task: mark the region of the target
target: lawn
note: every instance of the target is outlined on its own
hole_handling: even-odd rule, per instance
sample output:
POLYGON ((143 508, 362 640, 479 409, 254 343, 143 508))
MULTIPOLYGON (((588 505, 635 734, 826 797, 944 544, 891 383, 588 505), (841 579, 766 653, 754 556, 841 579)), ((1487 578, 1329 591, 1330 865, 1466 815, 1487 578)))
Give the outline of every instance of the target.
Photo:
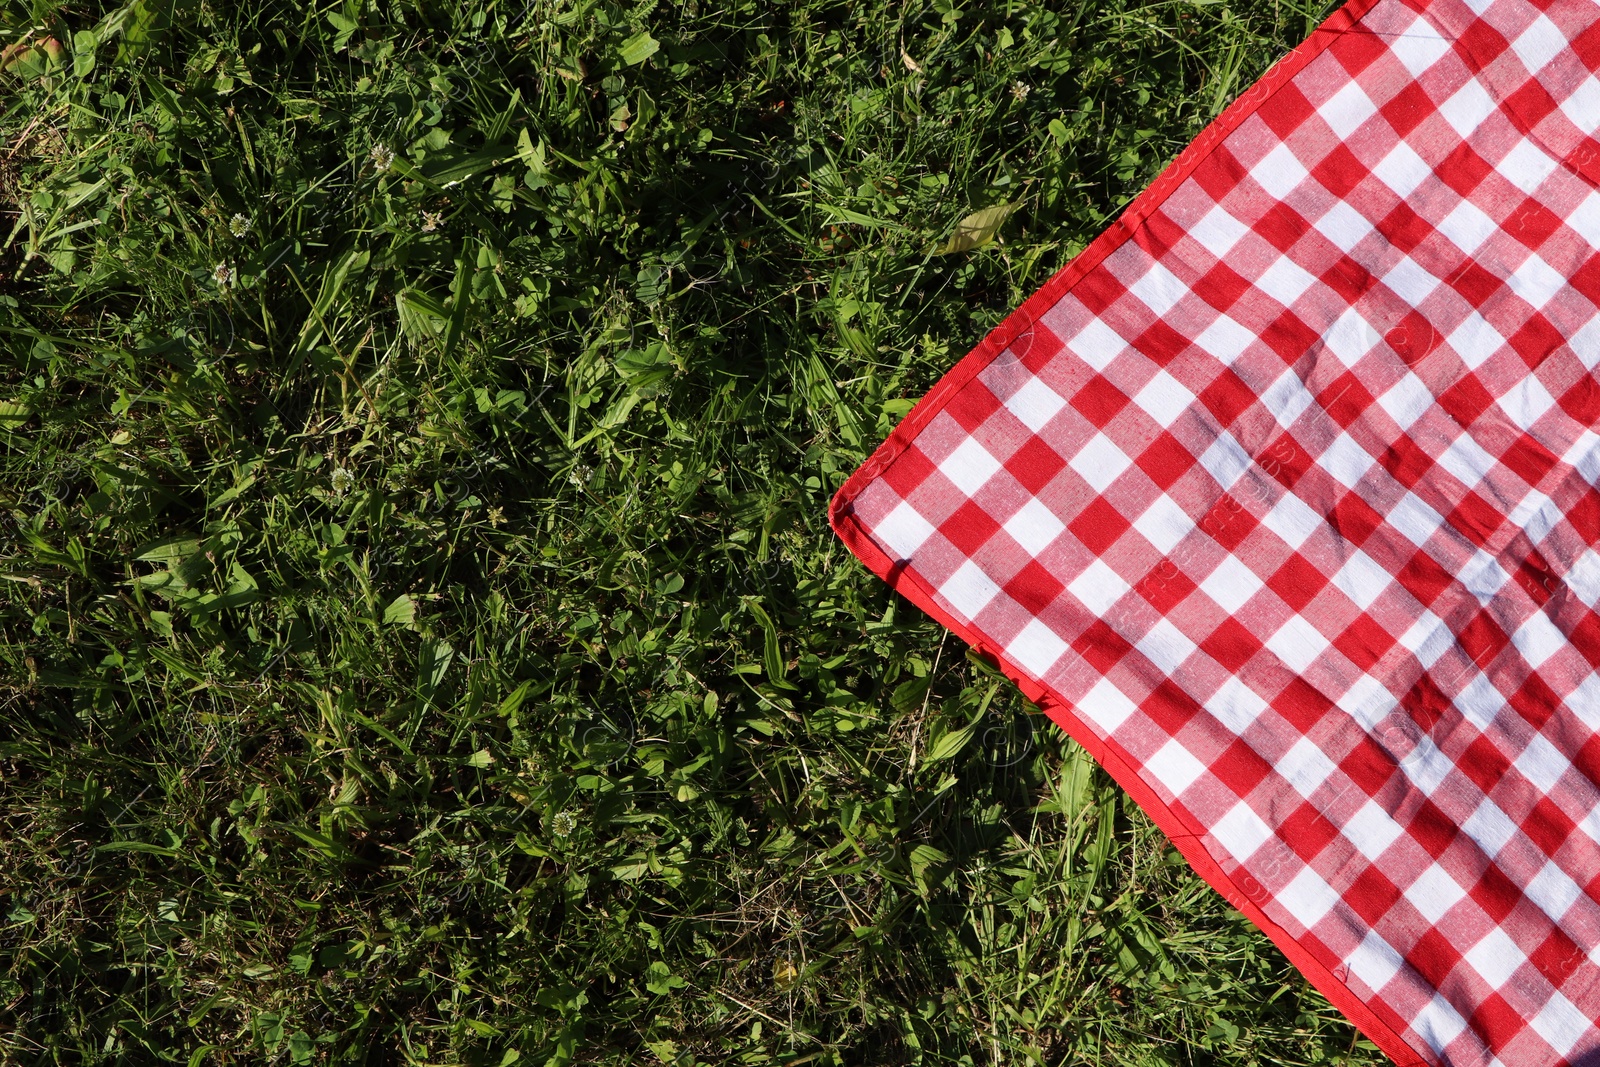
POLYGON ((1379 1064, 1382 1058, 1184 863, 1117 787, 1003 680, 862 568, 827 529, 829 496, 938 377, 1099 231, 1221 109, 1327 13, 1320 0, 843 3, 354 0, 304 7, 268 0, 140 0, 122 7, 0 0, 0 1002, 0 1063, 728 1064, 1379 1064))

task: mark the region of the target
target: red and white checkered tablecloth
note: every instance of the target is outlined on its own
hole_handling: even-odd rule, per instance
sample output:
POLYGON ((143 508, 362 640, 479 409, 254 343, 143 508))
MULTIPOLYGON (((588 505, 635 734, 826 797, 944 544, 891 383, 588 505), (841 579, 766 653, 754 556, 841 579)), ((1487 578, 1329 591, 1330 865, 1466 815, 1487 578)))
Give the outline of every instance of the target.
POLYGON ((1353 0, 1237 102, 1108 230, 943 378, 833 501, 834 529, 879 576, 992 659, 1107 767, 1214 886, 1265 930, 1320 989, 1399 1064, 1600 1065, 1600 466, 1600 143, 1600 4, 1590 0, 1353 0))

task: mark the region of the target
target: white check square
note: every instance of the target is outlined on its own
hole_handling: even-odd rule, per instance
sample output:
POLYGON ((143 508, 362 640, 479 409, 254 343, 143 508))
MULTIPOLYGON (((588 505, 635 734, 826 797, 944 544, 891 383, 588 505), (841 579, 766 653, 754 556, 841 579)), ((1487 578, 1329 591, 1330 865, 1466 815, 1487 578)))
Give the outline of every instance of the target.
POLYGON ((1171 427, 1182 413, 1195 403, 1195 396, 1165 370, 1159 370, 1133 398, 1135 403, 1162 427, 1171 427))
POLYGON ((1474 489, 1483 483, 1497 461, 1474 440, 1466 434, 1460 434, 1439 457, 1439 465, 1459 479, 1467 488, 1474 489))
POLYGON ((1118 687, 1103 675, 1088 692, 1077 703, 1077 707, 1109 736, 1137 710, 1137 705, 1118 687))
POLYGON ((1005 407, 1035 434, 1039 433, 1066 405, 1067 401, 1036 376, 1031 378, 1005 401, 1005 407))
POLYGON ((1438 222, 1438 230, 1462 251, 1471 255, 1500 229, 1496 222, 1469 200, 1463 199, 1438 222))
POLYGON ((1242 736, 1259 718, 1268 706, 1267 702, 1236 677, 1228 677, 1204 703, 1204 707, 1233 733, 1242 736))
POLYGON ((1006 655, 1037 679, 1043 680, 1050 671, 1068 650, 1068 645, 1051 628, 1035 618, 1006 646, 1006 655))
POLYGON ((1536 612, 1527 618, 1523 624, 1512 635, 1513 643, 1526 662, 1536 670, 1569 644, 1568 639, 1543 612, 1536 612))
POLYGON ((1600 192, 1589 192, 1585 197, 1565 218, 1566 225, 1583 237, 1593 247, 1600 247, 1600 192))
POLYGON ((1445 651, 1454 646, 1455 638, 1449 627, 1429 610, 1423 608, 1407 631, 1399 639, 1400 644, 1418 658, 1424 668, 1431 669, 1445 651))
POLYGON ((1494 858, 1517 833, 1517 827, 1492 799, 1485 798, 1462 824, 1462 828, 1490 859, 1494 858))
POLYGON ((1394 576, 1380 565, 1361 549, 1352 549, 1338 572, 1334 575, 1333 582, 1355 605, 1364 611, 1370 607, 1384 591, 1396 584, 1394 576))
POLYGON ((1286 429, 1292 428, 1296 420, 1314 404, 1315 400, 1296 371, 1291 367, 1283 372, 1261 396, 1261 402, 1276 418, 1280 425, 1286 429))
POLYGON ((1467 1029, 1467 1024, 1458 1011, 1442 995, 1436 994, 1419 1012, 1411 1022, 1411 1026, 1436 1054, 1442 1053, 1448 1045, 1467 1029))
POLYGON ((1378 398, 1379 406, 1390 415, 1402 430, 1409 430, 1419 417, 1434 405, 1435 397, 1415 374, 1407 372, 1382 396, 1378 398))
POLYGON ((1389 983, 1400 970, 1403 960, 1399 953, 1375 932, 1369 931, 1358 946, 1346 957, 1346 963, 1351 973, 1376 993, 1389 983))
POLYGON ((1317 744, 1309 738, 1302 736, 1274 763, 1274 770, 1292 785, 1301 796, 1310 798, 1335 770, 1335 765, 1317 744))
POLYGON ((1102 560, 1097 558, 1090 563, 1066 588, 1098 617, 1103 617, 1132 586, 1102 560))
POLYGON ((900 560, 909 560, 934 532, 935 528, 919 511, 908 502, 902 501, 872 528, 873 537, 890 549, 893 557, 900 560))
POLYGON ((1564 1057, 1571 1053, 1578 1043, 1593 1032, 1593 1025, 1590 1019, 1558 990, 1551 993, 1539 1011, 1529 1023, 1531 1028, 1560 1055, 1564 1057))
POLYGON ((1377 107, 1356 81, 1349 81, 1317 109, 1318 114, 1341 139, 1347 139, 1368 119, 1377 112, 1377 107))
POLYGON ((1549 64, 1551 60, 1569 47, 1567 36, 1546 16, 1540 13, 1512 43, 1513 50, 1529 71, 1536 73, 1549 64))
POLYGON ((1037 498, 1031 498, 1004 524, 1003 529, 1035 558, 1040 555, 1065 531, 1065 526, 1055 514, 1037 498))
POLYGON ((1336 701, 1337 706, 1348 714, 1369 731, 1374 731, 1398 704, 1397 698, 1382 682, 1363 672, 1354 679, 1336 701))
POLYGON ((1352 306, 1343 312, 1323 336, 1323 343, 1340 361, 1345 367, 1353 367, 1377 345, 1381 339, 1374 327, 1352 306))
POLYGON ((1541 381, 1530 373, 1497 401, 1508 418, 1524 430, 1533 430, 1533 424, 1543 418, 1545 413, 1555 406, 1555 399, 1541 381))
POLYGON ((1600 734, 1600 672, 1590 672, 1584 678, 1564 700, 1564 704, 1590 729, 1600 734))
POLYGON ((1439 109, 1440 114, 1464 140, 1481 126, 1486 119, 1496 111, 1497 106, 1492 96, 1476 78, 1468 78, 1464 83, 1439 109))
MULTIPOLYGON (((1457 573, 1458 581, 1486 605, 1511 578, 1495 557, 1482 549, 1477 549, 1469 560, 1460 566, 1457 573)), ((1463 478, 1469 486, 1476 483, 1463 478)))
POLYGON ((1144 762, 1145 772, 1174 796, 1179 797, 1207 771, 1205 767, 1179 740, 1173 739, 1168 741, 1144 762))
POLYGON ((1584 890, 1564 872, 1556 861, 1552 860, 1545 864, 1524 889, 1525 896, 1536 904, 1553 921, 1560 922, 1574 903, 1584 896, 1584 890))
POLYGON ((1102 433, 1096 433, 1077 454, 1068 461, 1070 467, 1077 473, 1098 493, 1104 493, 1114 480, 1132 465, 1132 461, 1118 446, 1102 433))
POLYGON ((1367 237, 1375 231, 1372 223, 1342 200, 1334 203, 1314 224, 1315 229, 1343 252, 1350 253, 1367 237))
POLYGON ((1199 585, 1200 590, 1231 615, 1237 614, 1265 584, 1259 575, 1230 552, 1199 585))
POLYGON ((1218 205, 1213 208, 1189 229, 1189 236, 1214 257, 1220 260, 1229 255, 1240 239, 1250 232, 1249 228, 1218 205))
POLYGON ((1201 466, 1215 481, 1222 491, 1227 492, 1238 479, 1252 464, 1251 458, 1232 435, 1224 431, 1219 433, 1198 460, 1201 466))
POLYGON ((1188 286, 1157 262, 1137 281, 1128 290, 1141 300, 1158 317, 1164 315, 1189 292, 1188 286))
POLYGON ((1567 286, 1566 278, 1537 254, 1531 254, 1511 274, 1507 282, 1512 291, 1536 309, 1542 309, 1567 286))
POLYGON ((1065 344, 1067 349, 1098 371, 1104 371, 1109 364, 1128 347, 1126 340, 1114 331, 1099 318, 1092 320, 1065 344))
POLYGON ((1591 548, 1586 548, 1574 562, 1562 579, 1566 586, 1573 591, 1582 602, 1592 608, 1600 604, 1600 555, 1591 548))
POLYGON ((1369 860, 1375 862, 1404 831, 1391 814, 1372 800, 1368 800, 1346 822, 1342 831, 1345 837, 1369 860))
POLYGON ((1542 734, 1534 734, 1528 739, 1513 766, 1543 793, 1550 794, 1563 776, 1572 766, 1571 761, 1542 734))
POLYGON ((982 610, 989 605, 1000 592, 1000 587, 979 567, 969 559, 961 565, 939 588, 939 593, 952 607, 969 621, 976 619, 982 610))
POLYGON ((1225 314, 1222 314, 1194 338, 1194 344, 1226 365, 1230 365, 1237 360, 1256 339, 1253 333, 1225 314))
POLYGON ((1418 18, 1406 29, 1396 35, 1390 47, 1392 52, 1414 78, 1420 76, 1451 51, 1450 43, 1441 37, 1426 20, 1418 18))
POLYGON ((1373 169, 1373 173, 1401 199, 1407 199, 1426 180, 1433 174, 1432 167, 1424 160, 1404 141, 1400 141, 1373 169))
POLYGON ((1375 458, 1357 443, 1345 432, 1341 432, 1317 459, 1317 463, 1345 488, 1353 488, 1376 463, 1375 458))
POLYGON ((938 466, 939 471, 968 497, 975 496, 996 472, 1001 469, 1002 464, 976 440, 969 437, 954 449, 938 466))
POLYGON ((1423 304, 1441 284, 1441 280, 1427 271, 1410 256, 1404 256, 1383 277, 1384 284, 1408 306, 1417 307, 1423 304))
POLYGON ((1560 101, 1560 107, 1569 120, 1586 134, 1593 135, 1600 126, 1600 81, 1590 74, 1571 93, 1560 101))
POLYGON ((1293 614, 1265 643, 1265 647, 1275 655, 1294 673, 1300 674, 1330 647, 1330 642, 1310 623, 1298 614, 1293 614))
POLYGON ((1517 142, 1495 167, 1496 171, 1525 194, 1532 196, 1559 164, 1557 160, 1528 140, 1524 139, 1517 142))
POLYGON ((1247 802, 1240 801, 1212 825, 1211 834, 1238 863, 1244 863, 1267 841, 1273 838, 1273 830, 1251 807, 1247 802))
POLYGON ((1388 521, 1390 525, 1418 547, 1425 545, 1441 527, 1444 521, 1443 517, 1429 505, 1413 494, 1408 492, 1389 508, 1388 521))
POLYGON ((1445 341, 1470 369, 1474 370, 1506 345, 1506 340, 1474 309, 1463 320, 1445 341))
POLYGON ((1275 199, 1284 200, 1309 176, 1308 172, 1285 143, 1279 143, 1251 169, 1251 176, 1275 199))
POLYGON ((1195 528, 1195 522, 1172 498, 1163 493, 1158 496, 1146 510, 1133 523, 1134 528, 1164 555, 1170 555, 1175 547, 1195 528))
POLYGON ((1315 277, 1287 256, 1281 256, 1255 280, 1256 288, 1272 297, 1286 307, 1292 306, 1317 281, 1315 277))
POLYGON ((1307 929, 1316 926, 1340 901, 1339 893, 1308 865, 1300 871, 1278 894, 1278 900, 1294 919, 1307 929))
POLYGON ((1404 891, 1405 898, 1432 924, 1437 924, 1452 907, 1466 896, 1466 891, 1445 869, 1435 862, 1422 872, 1404 891))
POLYGON ((1464 954, 1464 958, 1492 987, 1499 988, 1505 986, 1527 958, 1511 937, 1498 927, 1489 931, 1486 936, 1464 954))
MULTIPOLYGON (((1465 719, 1481 730, 1487 730, 1506 707, 1506 697, 1497 690, 1492 681, 1480 671, 1488 662, 1487 657, 1481 662, 1473 662, 1472 667, 1479 669, 1452 699, 1452 703, 1465 719)), ((1511 828, 1511 824, 1503 821, 1506 816, 1489 811, 1475 816, 1488 832, 1497 832, 1502 827, 1511 828)))
POLYGON ((1175 673, 1196 650, 1197 646, 1166 618, 1160 618, 1134 646, 1154 664, 1169 675, 1175 673))
POLYGON ((1324 519, 1297 497, 1285 493, 1262 518, 1262 525, 1279 537, 1292 548, 1299 550, 1312 535, 1325 526, 1324 519))

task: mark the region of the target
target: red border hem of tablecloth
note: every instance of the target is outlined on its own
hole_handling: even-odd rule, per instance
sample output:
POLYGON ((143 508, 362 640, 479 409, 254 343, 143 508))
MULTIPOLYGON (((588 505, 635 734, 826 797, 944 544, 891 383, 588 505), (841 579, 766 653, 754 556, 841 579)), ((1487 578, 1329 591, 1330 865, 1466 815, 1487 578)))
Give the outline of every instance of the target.
POLYGON ((991 661, 1093 757, 1155 822, 1198 874, 1266 934, 1321 993, 1400 1067, 1428 1067, 1437 1062, 1418 1053, 1351 989, 1282 927, 1271 921, 1200 843, 1206 828, 1191 825, 1133 771, 1133 763, 1115 742, 1101 740, 1063 697, 1025 675, 984 638, 938 607, 931 588, 888 556, 873 541, 851 512, 852 500, 908 447, 917 434, 965 385, 1110 253, 1121 246, 1212 150, 1267 99, 1376 4, 1378 0, 1350 0, 1216 118, 1104 232, 1005 319, 929 391, 863 465, 839 488, 830 505, 830 525, 857 557, 880 578, 991 661))

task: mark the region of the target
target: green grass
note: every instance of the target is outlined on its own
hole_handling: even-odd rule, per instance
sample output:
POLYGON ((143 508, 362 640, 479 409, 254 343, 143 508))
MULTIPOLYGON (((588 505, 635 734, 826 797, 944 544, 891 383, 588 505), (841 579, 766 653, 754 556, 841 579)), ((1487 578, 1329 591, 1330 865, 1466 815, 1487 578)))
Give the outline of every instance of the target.
POLYGON ((1012 688, 850 558, 824 521, 829 495, 942 373, 1106 224, 1214 114, 1316 24, 1321 0, 861 5, 840 0, 467 3, 140 0, 126 7, 0 0, 0 352, 0 1059, 7 1063, 728 1064, 1376 1064, 1381 1060, 1245 921, 1192 875, 1146 818, 1012 688), (964 217, 993 206, 999 240, 944 254, 964 217))

